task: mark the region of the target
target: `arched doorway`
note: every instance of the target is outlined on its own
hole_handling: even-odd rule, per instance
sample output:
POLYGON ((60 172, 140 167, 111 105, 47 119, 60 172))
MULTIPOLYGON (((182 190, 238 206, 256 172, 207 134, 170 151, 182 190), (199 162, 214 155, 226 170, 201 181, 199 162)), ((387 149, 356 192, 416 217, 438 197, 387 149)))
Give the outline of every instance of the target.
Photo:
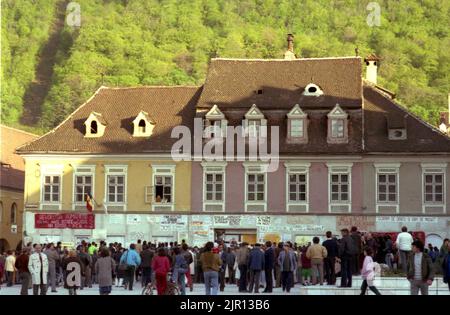
POLYGON ((5 239, 0 239, 0 253, 3 254, 3 252, 4 252, 10 249, 10 246, 7 240, 5 239))

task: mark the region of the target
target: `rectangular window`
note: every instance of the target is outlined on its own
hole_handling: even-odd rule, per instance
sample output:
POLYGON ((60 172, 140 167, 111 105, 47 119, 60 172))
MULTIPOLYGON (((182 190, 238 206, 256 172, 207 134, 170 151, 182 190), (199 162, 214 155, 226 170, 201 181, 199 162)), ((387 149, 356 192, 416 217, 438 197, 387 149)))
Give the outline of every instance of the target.
POLYGON ((434 173, 424 173, 424 199, 425 203, 429 203, 442 204, 444 201, 444 174, 434 173))
POLYGON ((173 180, 171 175, 164 176, 162 175, 157 175, 159 176, 155 176, 155 183, 154 187, 155 191, 154 193, 155 197, 155 202, 158 203, 171 203, 172 201, 172 184, 173 180))
POLYGON ((61 176, 57 175, 46 175, 45 177, 44 175, 43 192, 43 198, 44 202, 48 202, 51 203, 60 202, 60 194, 61 180, 61 176))
POLYGON ((92 194, 92 191, 93 179, 91 175, 76 175, 75 178, 75 200, 77 203, 81 203, 85 201, 85 198, 86 194, 92 194))
POLYGON ((291 119, 290 122, 290 136, 294 138, 300 138, 304 137, 304 120, 302 119, 291 119))
POLYGON ((264 201, 265 199, 265 174, 254 174, 251 173, 247 174, 247 200, 250 201, 264 201))
POLYGON ((306 174, 289 174, 289 201, 292 202, 305 202, 307 197, 306 192, 306 174))
POLYGON ((258 120, 252 119, 254 120, 248 120, 248 133, 249 137, 258 137, 260 131, 261 121, 262 120, 258 120))
POLYGON ((398 198, 397 197, 397 191, 398 193, 397 184, 397 174, 389 173, 380 173, 376 176, 378 176, 378 202, 383 203, 397 203, 398 198))
POLYGON ((335 174, 331 174, 331 181, 330 185, 331 193, 331 201, 334 202, 338 202, 347 203, 349 200, 349 174, 339 174, 333 173, 335 174))
POLYGON ((344 120, 342 119, 332 119, 331 124, 331 137, 334 138, 344 138, 344 120))
POLYGON ((123 175, 107 175, 107 198, 108 202, 115 203, 123 203, 125 199, 124 200, 125 188, 125 176, 123 175))
POLYGON ((223 190, 224 186, 223 179, 223 174, 219 173, 206 173, 206 188, 205 186, 206 194, 206 201, 223 201, 223 190))

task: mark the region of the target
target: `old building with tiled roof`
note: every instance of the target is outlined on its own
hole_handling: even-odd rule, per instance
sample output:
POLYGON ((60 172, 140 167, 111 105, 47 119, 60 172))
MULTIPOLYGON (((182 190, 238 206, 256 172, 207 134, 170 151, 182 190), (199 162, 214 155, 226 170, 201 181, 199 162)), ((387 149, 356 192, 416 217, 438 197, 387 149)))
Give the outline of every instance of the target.
POLYGON ((27 161, 27 236, 48 241, 57 240, 76 242, 83 238, 129 243, 139 238, 154 241, 186 240, 196 246, 213 239, 255 242, 287 240, 302 242, 314 235, 323 235, 328 229, 336 233, 342 228, 356 225, 363 231, 394 232, 404 225, 440 238, 448 237, 450 204, 449 187, 450 138, 408 111, 396 102, 395 95, 377 84, 377 70, 383 60, 377 57, 295 58, 291 35, 285 59, 212 59, 205 82, 201 87, 169 87, 101 88, 54 130, 17 150, 27 161), (35 216, 41 213, 55 214, 54 220, 62 220, 56 214, 86 214, 85 194, 94 198, 95 227, 68 230, 43 228, 49 222, 36 225, 35 216), (251 160, 249 154, 253 139, 266 146, 270 158, 276 158, 278 168, 267 168, 271 161, 261 159, 251 160), (215 159, 206 158, 204 154, 210 148, 215 159), (242 143, 243 156, 235 152, 242 143), (232 158, 222 159, 221 150, 232 158))
POLYGON ((15 249, 22 239, 22 220, 24 208, 24 196, 25 168, 24 159, 15 153, 15 148, 36 139, 37 136, 20 130, 0 125, 0 159, 1 163, 0 176, 0 253, 8 249, 15 249))

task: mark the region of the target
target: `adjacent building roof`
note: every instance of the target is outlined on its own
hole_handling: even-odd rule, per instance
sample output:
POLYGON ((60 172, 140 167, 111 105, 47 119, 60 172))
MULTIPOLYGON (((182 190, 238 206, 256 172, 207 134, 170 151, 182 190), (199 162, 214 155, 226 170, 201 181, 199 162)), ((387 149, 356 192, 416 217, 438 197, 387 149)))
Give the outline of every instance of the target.
POLYGON ((365 152, 370 153, 450 153, 450 138, 445 135, 436 128, 417 117, 398 104, 391 98, 375 87, 368 85, 364 85, 364 132, 365 152), (400 128, 406 128, 407 136, 407 140, 389 140, 388 133, 389 128, 395 129, 400 128))
POLYGON ((232 107, 237 108, 253 104, 257 105, 259 109, 291 109, 293 105, 298 103, 304 108, 333 108, 338 102, 344 108, 360 108, 362 104, 361 57, 342 57, 340 58, 315 58, 290 60, 240 59, 212 59, 209 68, 203 90, 197 108, 210 108, 216 103, 222 111, 226 107, 232 107), (310 83, 317 84, 324 93, 322 97, 306 96, 301 95, 305 88, 310 83))
POLYGON ((170 137, 172 128, 179 125, 183 125, 192 128, 196 104, 201 91, 201 87, 153 87, 115 88, 101 87, 86 103, 81 106, 56 128, 30 144, 18 148, 17 153, 92 153, 97 154, 120 153, 165 153, 170 152, 172 146, 177 140, 170 137), (141 111, 146 111, 155 124, 152 136, 148 138, 133 137, 133 127, 132 122, 141 111), (103 136, 96 138, 85 138, 85 128, 83 124, 92 111, 101 114, 107 125, 103 136))
POLYGON ((25 165, 22 157, 14 153, 16 147, 30 142, 38 137, 36 135, 12 128, 0 125, 0 142, 1 150, 0 154, 1 158, 0 181, 0 186, 2 187, 23 190, 24 188, 24 175, 25 165))

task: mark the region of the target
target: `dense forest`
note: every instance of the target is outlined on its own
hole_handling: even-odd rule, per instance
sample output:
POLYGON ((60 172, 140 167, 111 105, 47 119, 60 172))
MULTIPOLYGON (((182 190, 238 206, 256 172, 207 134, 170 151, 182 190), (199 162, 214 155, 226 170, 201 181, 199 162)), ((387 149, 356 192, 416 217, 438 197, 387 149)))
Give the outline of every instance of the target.
POLYGON ((436 125, 439 111, 445 110, 450 89, 450 1, 434 0, 378 0, 381 10, 380 26, 369 26, 367 4, 372 1, 356 0, 149 0, 76 0, 81 10, 81 26, 72 26, 64 23, 68 1, 34 0, 1 0, 2 6, 2 67, 1 74, 2 112, 2 123, 40 133, 51 129, 88 98, 101 85, 114 86, 203 84, 210 57, 266 58, 282 58, 286 47, 286 33, 295 33, 295 53, 302 57, 354 56, 356 46, 361 57, 373 52, 382 58, 379 74, 379 84, 396 93, 400 103, 432 124, 436 125))

